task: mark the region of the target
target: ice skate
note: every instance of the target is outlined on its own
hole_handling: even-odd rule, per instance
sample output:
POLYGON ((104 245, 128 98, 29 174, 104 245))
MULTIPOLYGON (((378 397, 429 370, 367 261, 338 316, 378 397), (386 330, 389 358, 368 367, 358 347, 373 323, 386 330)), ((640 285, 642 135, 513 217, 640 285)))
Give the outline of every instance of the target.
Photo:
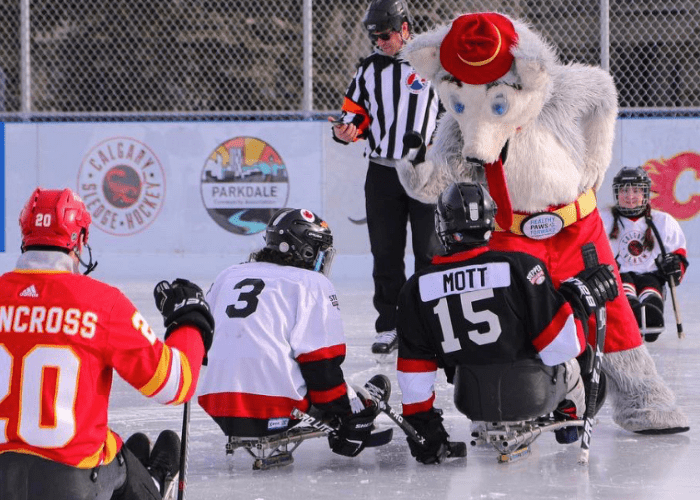
POLYGON ((372 345, 372 353, 380 355, 376 361, 382 363, 391 361, 391 354, 398 349, 398 338, 396 329, 377 333, 376 336, 375 341, 372 345))

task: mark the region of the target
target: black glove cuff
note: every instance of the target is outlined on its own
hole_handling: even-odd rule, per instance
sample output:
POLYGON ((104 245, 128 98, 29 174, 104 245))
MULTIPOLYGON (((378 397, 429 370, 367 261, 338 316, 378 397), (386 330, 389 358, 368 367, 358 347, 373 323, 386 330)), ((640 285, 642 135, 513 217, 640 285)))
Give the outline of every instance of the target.
POLYGON ((206 314, 198 310, 191 310, 186 313, 178 316, 165 326, 167 327, 164 338, 167 339, 174 330, 184 325, 188 325, 193 326, 199 330, 204 345, 205 353, 208 353, 213 341, 213 336, 214 324, 213 317, 206 310, 206 314))

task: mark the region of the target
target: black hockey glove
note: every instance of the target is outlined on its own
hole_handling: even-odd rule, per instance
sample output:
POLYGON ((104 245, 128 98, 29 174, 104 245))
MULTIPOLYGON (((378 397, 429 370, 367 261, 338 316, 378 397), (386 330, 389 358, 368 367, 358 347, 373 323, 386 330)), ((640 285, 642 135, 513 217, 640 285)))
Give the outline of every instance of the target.
POLYGON ((590 269, 586 269, 577 274, 576 277, 586 283, 598 306, 603 306, 606 302, 614 300, 617 296, 619 292, 616 278, 611 265, 601 264, 590 269))
POLYGON ((449 449, 449 436, 442 424, 443 419, 440 412, 433 408, 429 411, 417 413, 409 416, 404 415, 403 418, 414 427, 418 434, 425 438, 425 445, 422 445, 408 437, 407 440, 411 454, 418 461, 424 464, 439 464, 447 457, 449 449))
POLYGON ((680 255, 673 253, 669 253, 665 255, 658 255, 655 261, 658 268, 664 279, 667 280, 673 279, 674 285, 679 285, 681 281, 683 272, 682 264, 684 264, 684 259, 680 255))
POLYGON ((337 454, 349 457, 357 456, 365 447, 367 441, 370 437, 373 429, 373 424, 376 417, 380 411, 375 401, 369 400, 365 409, 359 412, 340 417, 338 430, 328 435, 329 445, 332 451, 337 454))
POLYGON ((603 306, 605 302, 613 300, 618 294, 617 282, 611 266, 605 265, 599 265, 591 269, 586 269, 575 276, 562 282, 559 290, 571 304, 576 317, 582 321, 590 316, 596 307, 603 306))
POLYGON ((186 324, 194 326, 200 331, 205 349, 205 357, 213 341, 214 319, 200 287, 190 281, 178 278, 171 283, 164 281, 159 282, 154 289, 154 295, 156 306, 163 316, 166 329, 165 340, 178 327, 186 324))

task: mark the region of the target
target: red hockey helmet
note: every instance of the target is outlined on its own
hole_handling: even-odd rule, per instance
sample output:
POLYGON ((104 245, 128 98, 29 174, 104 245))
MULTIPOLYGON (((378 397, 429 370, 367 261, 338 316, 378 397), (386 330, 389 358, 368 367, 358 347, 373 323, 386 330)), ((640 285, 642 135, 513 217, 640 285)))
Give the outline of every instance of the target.
POLYGON ((33 246, 48 246, 57 247, 68 250, 75 250, 79 243, 81 232, 85 232, 83 242, 87 244, 91 216, 81 198, 70 189, 52 190, 37 188, 32 194, 22 211, 19 220, 22 236, 22 249, 33 246))

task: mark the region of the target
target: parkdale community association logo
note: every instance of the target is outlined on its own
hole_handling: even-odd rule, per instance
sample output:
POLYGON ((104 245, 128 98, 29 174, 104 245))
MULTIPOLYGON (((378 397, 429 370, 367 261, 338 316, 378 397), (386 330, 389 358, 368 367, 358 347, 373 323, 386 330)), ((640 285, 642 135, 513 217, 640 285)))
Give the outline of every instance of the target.
POLYGON ((203 168, 201 180, 201 193, 203 202, 208 213, 217 224, 228 231, 236 234, 247 235, 259 233, 265 229, 269 220, 277 210, 286 206, 289 190, 288 173, 283 160, 274 148, 264 141, 253 137, 235 137, 220 144, 208 157, 203 168))
POLYGON ((135 139, 123 137, 114 137, 106 140, 95 146, 85 157, 81 165, 78 178, 78 191, 92 217, 93 225, 112 235, 125 236, 142 231, 152 223, 161 211, 165 193, 165 180, 163 168, 153 151, 143 143, 135 139))
POLYGON ((650 205, 654 208, 668 213, 676 219, 685 221, 694 218, 700 211, 700 155, 693 152, 683 152, 668 159, 648 160, 643 166, 652 181, 650 205))

